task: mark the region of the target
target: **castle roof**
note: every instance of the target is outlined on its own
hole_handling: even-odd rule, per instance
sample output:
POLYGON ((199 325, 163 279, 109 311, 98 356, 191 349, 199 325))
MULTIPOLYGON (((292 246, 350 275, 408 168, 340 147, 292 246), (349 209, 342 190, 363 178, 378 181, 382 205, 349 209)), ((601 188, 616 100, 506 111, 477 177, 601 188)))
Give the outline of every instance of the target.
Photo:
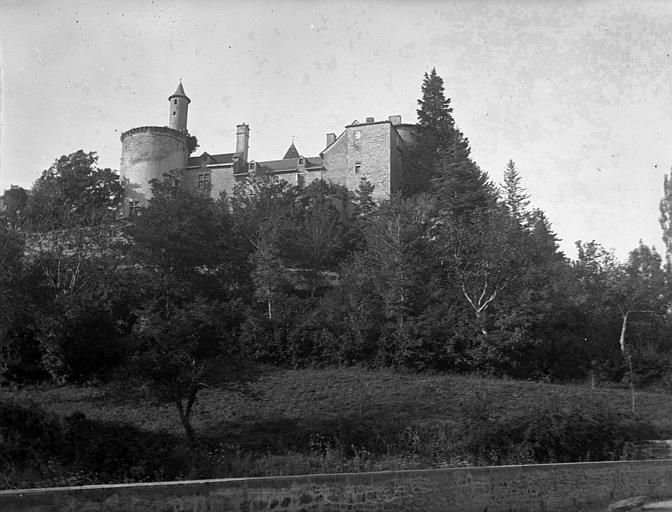
POLYGON ((230 153, 211 155, 205 152, 200 156, 193 156, 189 158, 187 163, 187 167, 200 167, 202 159, 205 155, 207 158, 207 165, 229 165, 233 163, 233 157, 236 153, 230 153))
POLYGON ((285 155, 283 158, 284 159, 299 158, 299 154, 293 142, 292 142, 285 155))
MULTIPOLYGON (((273 172, 281 172, 296 171, 298 167, 297 164, 297 158, 286 158, 281 160, 263 161, 257 162, 257 166, 263 167, 273 172)), ((315 157, 305 158, 305 168, 308 169, 322 167, 323 163, 322 159, 317 156, 315 157)))
POLYGON ((189 103, 190 101, 191 100, 187 97, 182 84, 181 80, 174 94, 169 97, 169 100, 173 98, 174 97, 181 97, 185 98, 189 103))

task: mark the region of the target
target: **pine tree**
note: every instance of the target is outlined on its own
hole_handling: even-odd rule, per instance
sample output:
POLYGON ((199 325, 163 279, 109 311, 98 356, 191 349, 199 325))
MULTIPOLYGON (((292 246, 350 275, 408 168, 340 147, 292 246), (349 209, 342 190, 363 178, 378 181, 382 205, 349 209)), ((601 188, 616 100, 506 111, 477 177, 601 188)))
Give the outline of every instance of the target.
POLYGON ((486 209, 494 206, 496 196, 495 191, 488 177, 471 159, 469 141, 456 126, 450 101, 445 95, 443 80, 433 67, 430 73, 425 73, 422 88, 422 97, 418 102, 418 113, 419 134, 417 142, 411 154, 410 168, 414 170, 405 192, 413 194, 430 190, 438 199, 439 210, 445 213, 461 215, 475 209, 486 209))
POLYGON ((374 212, 376 205, 373 198, 374 186, 370 181, 365 178, 361 178, 358 188, 354 193, 354 202, 356 210, 356 214, 359 219, 365 219, 374 212))
POLYGON ((672 172, 669 176, 667 175, 664 176, 664 194, 659 206, 661 215, 659 219, 662 231, 662 237, 666 247, 668 263, 672 257, 672 172))
POLYGON ((530 204, 529 197, 521 183, 521 179, 516 168, 513 160, 509 160, 504 175, 504 181, 502 188, 504 195, 504 202, 511 215, 522 225, 527 217, 527 209, 530 204))
POLYGON ((452 109, 450 106, 450 99, 445 97, 443 79, 437 73, 434 67, 429 74, 425 73, 422 86, 422 99, 418 100, 419 109, 417 111, 418 119, 418 123, 423 129, 432 131, 438 134, 447 132, 454 128, 455 124, 452 115, 452 109))
POLYGON ((478 211, 486 211, 494 208, 496 204, 496 190, 486 174, 470 159, 453 153, 442 158, 435 168, 437 174, 432 181, 432 189, 438 200, 439 214, 443 215, 463 217, 478 211))
POLYGON ((428 191, 436 168, 445 151, 449 149, 452 141, 455 137, 455 126, 449 99, 445 97, 443 81, 434 68, 429 73, 425 73, 421 89, 422 98, 418 100, 418 107, 417 112, 419 129, 416 144, 404 155, 406 167, 412 170, 405 180, 404 192, 409 195, 428 191))

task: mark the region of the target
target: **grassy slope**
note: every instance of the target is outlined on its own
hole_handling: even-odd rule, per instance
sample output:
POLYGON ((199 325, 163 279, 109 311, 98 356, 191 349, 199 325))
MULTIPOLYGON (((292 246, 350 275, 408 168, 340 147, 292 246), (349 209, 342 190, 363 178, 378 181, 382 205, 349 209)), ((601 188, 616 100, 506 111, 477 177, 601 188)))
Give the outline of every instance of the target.
MULTIPOLYGON (((531 382, 476 378, 467 376, 402 374, 389 370, 371 370, 356 368, 336 369, 273 370, 259 376, 243 394, 214 387, 201 391, 195 408, 194 425, 198 433, 218 437, 225 435, 234 439, 254 433, 262 444, 264 436, 281 435, 294 436, 322 431, 346 420, 352 425, 358 418, 400 425, 436 420, 449 422, 454 419, 462 401, 478 392, 494 399, 495 407, 521 413, 530 403, 563 405, 583 401, 606 404, 624 412, 630 409, 630 391, 617 389, 591 389, 587 386, 555 385, 531 382)), ((61 414, 83 411, 89 418, 127 423, 148 430, 182 433, 173 406, 156 404, 147 390, 110 385, 94 387, 33 388, 19 391, 18 398, 34 400, 48 410, 61 414)), ((672 431, 672 395, 643 392, 637 394, 638 414, 646 421, 672 431)))

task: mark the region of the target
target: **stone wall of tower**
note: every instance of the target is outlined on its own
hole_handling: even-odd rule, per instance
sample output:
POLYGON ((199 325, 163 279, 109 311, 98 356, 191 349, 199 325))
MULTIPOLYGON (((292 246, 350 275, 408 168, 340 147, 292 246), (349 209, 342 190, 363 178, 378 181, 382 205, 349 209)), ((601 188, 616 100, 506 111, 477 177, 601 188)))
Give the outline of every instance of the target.
POLYGON ((230 198, 233 193, 236 181, 233 167, 223 167, 212 171, 211 176, 211 197, 216 200, 220 197, 221 193, 225 192, 230 198))
POLYGON ((374 199, 379 200, 388 198, 390 193, 390 169, 391 165, 390 152, 390 132, 391 128, 389 122, 362 125, 351 127, 347 131, 346 183, 346 187, 351 190, 355 190, 359 187, 361 178, 365 178, 374 185, 374 199), (359 173, 355 168, 359 165, 359 173), (357 132, 361 133, 358 138, 357 132))
POLYGON ((151 187, 149 182, 154 179, 162 179, 164 173, 175 170, 180 171, 185 168, 188 158, 187 135, 167 127, 150 126, 131 129, 121 135, 122 147, 120 170, 121 180, 127 180, 125 199, 136 201, 142 206, 146 205, 151 195, 151 187))
POLYGON ((347 151, 347 141, 344 133, 342 137, 333 142, 322 154, 323 162, 323 180, 346 186, 346 182, 347 170, 345 166, 347 151))
POLYGON ((348 126, 343 134, 328 148, 322 153, 325 171, 324 178, 328 180, 345 186, 351 190, 357 190, 360 184, 361 178, 365 178, 374 185, 374 198, 378 201, 389 198, 390 194, 400 186, 402 178, 402 165, 400 149, 403 142, 388 121, 354 125, 348 126))
POLYGON ((402 189, 404 182, 404 162, 403 158, 404 150, 404 142, 399 133, 393 128, 391 128, 390 133, 390 193, 393 194, 402 189))
POLYGON ((405 146, 410 146, 415 144, 419 129, 418 125, 414 124, 397 124, 395 128, 399 136, 403 142, 405 146))

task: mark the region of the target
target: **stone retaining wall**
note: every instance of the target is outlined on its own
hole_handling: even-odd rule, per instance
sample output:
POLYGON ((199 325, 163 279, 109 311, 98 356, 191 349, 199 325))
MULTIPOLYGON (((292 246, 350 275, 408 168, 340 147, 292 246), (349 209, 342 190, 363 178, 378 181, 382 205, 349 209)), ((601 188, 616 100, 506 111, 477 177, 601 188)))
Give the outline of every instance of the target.
POLYGON ((25 490, 21 491, 0 491, 0 512, 95 512, 99 511, 112 512, 253 512, 352 511, 493 512, 577 510, 585 506, 593 507, 636 495, 672 496, 672 460, 658 460, 446 469, 433 470, 215 480, 25 490))
POLYGON ((645 440, 647 441, 630 442, 626 442, 624 448, 623 458, 629 460, 643 460, 664 459, 668 459, 672 458, 672 440, 645 440))

